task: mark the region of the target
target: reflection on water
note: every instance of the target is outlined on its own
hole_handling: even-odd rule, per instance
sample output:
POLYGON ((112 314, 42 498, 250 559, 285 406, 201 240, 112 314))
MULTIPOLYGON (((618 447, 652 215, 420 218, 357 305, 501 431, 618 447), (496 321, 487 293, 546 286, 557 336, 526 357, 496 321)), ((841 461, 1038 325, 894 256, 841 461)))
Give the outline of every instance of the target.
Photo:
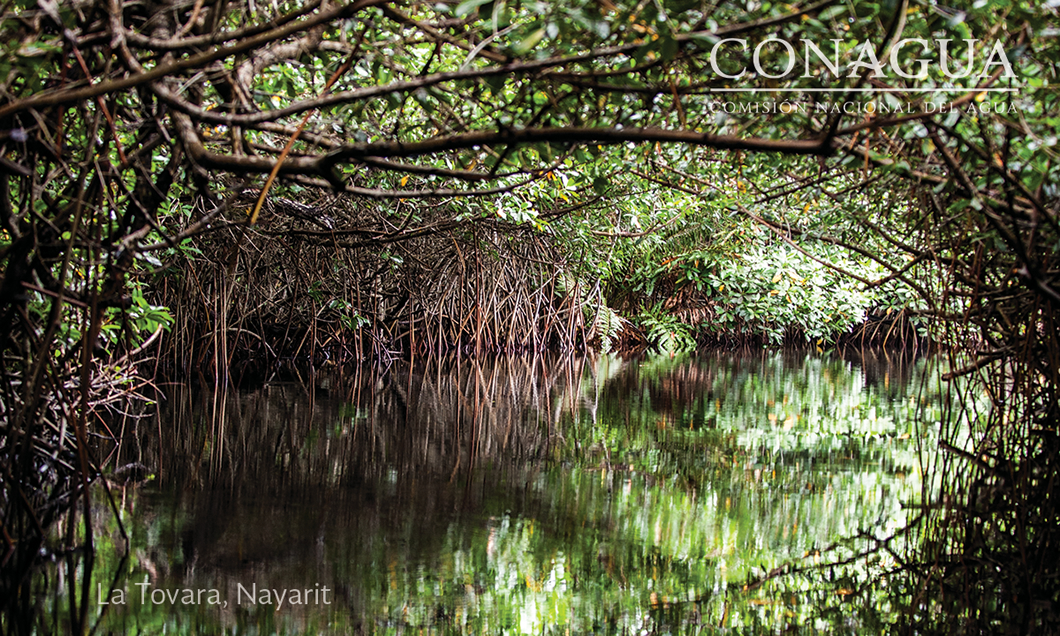
MULTIPOLYGON (((780 576, 759 587, 752 584, 789 562, 795 569, 840 559, 904 527, 910 505, 922 500, 918 453, 934 446, 935 393, 920 387, 921 367, 772 355, 756 357, 600 359, 514 358, 314 377, 312 383, 274 382, 253 390, 227 392, 172 386, 158 422, 143 425, 121 448, 119 465, 139 462, 156 475, 144 484, 114 485, 132 543, 129 560, 118 562, 118 527, 110 521, 95 566, 92 611, 101 616, 101 630, 119 633, 422 633, 693 633, 720 628, 749 633, 780 632, 790 626, 859 630, 886 621, 894 601, 888 592, 886 552, 844 567, 780 576)), ((66 589, 60 573, 47 581, 61 601, 66 589)), ((62 611, 48 624, 61 630, 62 611)))

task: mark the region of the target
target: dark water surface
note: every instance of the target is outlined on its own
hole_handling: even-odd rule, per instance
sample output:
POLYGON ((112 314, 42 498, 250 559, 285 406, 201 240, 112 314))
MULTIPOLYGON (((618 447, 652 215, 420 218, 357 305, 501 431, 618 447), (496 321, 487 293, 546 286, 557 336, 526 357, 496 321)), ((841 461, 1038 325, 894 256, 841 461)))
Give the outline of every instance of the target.
MULTIPOLYGON (((512 358, 326 375, 225 392, 171 385, 157 421, 143 422, 124 442, 117 465, 141 462, 153 476, 141 484, 112 483, 132 545, 124 562, 117 525, 99 510, 105 528, 93 569, 91 614, 99 617, 99 633, 390 633, 395 634, 782 633, 787 629, 866 634, 884 629, 901 603, 887 576, 894 556, 883 550, 844 566, 814 569, 813 565, 841 560, 901 530, 924 497, 919 454, 934 452, 939 392, 920 363, 777 355, 617 358, 512 358), (807 570, 753 584, 784 564, 807 570)), ((46 582, 56 609, 52 625, 62 632, 65 577, 60 567, 46 582)))

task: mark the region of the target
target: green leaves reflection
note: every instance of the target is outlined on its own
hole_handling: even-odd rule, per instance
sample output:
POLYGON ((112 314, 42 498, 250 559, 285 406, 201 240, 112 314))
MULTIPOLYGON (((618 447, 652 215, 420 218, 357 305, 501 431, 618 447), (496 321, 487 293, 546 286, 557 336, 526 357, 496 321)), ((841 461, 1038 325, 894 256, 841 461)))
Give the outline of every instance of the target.
POLYGON ((933 446, 936 392, 906 393, 907 382, 924 379, 925 364, 888 367, 879 378, 843 360, 775 356, 711 359, 661 357, 629 362, 605 358, 585 366, 579 408, 564 419, 562 441, 547 466, 525 469, 522 497, 538 504, 513 513, 508 497, 494 500, 473 524, 465 518, 450 525, 439 554, 414 563, 388 552, 399 564, 372 588, 380 591, 369 603, 389 628, 424 627, 443 633, 695 633, 719 626, 755 632, 792 626, 812 629, 816 619, 832 626, 882 624, 894 615, 887 587, 876 580, 894 564, 887 558, 788 578, 746 594, 741 586, 789 562, 805 565, 844 558, 872 542, 843 540, 861 532, 883 539, 903 529, 909 517, 903 505, 920 500, 918 445, 933 446), (842 607, 865 602, 856 619, 842 607), (861 584, 868 595, 850 599, 861 584))
MULTIPOLYGON (((153 571, 157 587, 218 587, 233 600, 236 583, 286 587, 326 585, 336 590, 337 605, 285 609, 245 605, 229 612, 148 605, 109 612, 103 626, 173 632, 296 633, 578 634, 769 632, 791 629, 843 631, 892 623, 904 597, 889 577, 895 562, 887 550, 855 559, 903 529, 923 497, 918 449, 934 449, 938 396, 930 363, 865 359, 860 365, 839 359, 778 355, 527 361, 533 382, 518 374, 519 362, 463 362, 467 367, 425 372, 436 393, 414 388, 420 372, 374 380, 375 392, 356 393, 355 405, 318 398, 312 410, 273 386, 276 413, 308 413, 308 433, 291 452, 305 461, 282 464, 288 470, 330 467, 312 480, 293 474, 269 483, 262 468, 232 467, 232 474, 264 476, 230 488, 227 467, 202 492, 142 493, 129 521, 134 547, 126 587, 153 571), (421 448, 424 432, 441 437, 431 469, 401 448, 421 448), (380 400, 389 382, 407 392, 408 405, 390 410, 380 400), (502 442, 508 434, 537 441, 517 453, 502 442)), ((229 424, 245 447, 268 421, 229 424)), ((301 423, 286 421, 286 436, 299 439, 301 423)), ((263 430, 262 443, 273 450, 277 434, 263 430)), ((258 393, 248 393, 230 404, 252 404, 258 393)))

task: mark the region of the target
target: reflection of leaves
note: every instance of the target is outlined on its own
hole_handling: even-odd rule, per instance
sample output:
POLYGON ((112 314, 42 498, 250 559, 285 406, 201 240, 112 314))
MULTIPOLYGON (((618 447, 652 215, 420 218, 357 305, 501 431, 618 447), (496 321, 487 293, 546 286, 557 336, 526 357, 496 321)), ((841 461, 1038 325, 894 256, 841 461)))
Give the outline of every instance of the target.
MULTIPOLYGON (((482 471, 486 493, 475 513, 455 516, 446 510, 424 520, 422 507, 390 490, 398 477, 383 477, 368 509, 393 521, 352 537, 349 532, 323 532, 317 546, 322 564, 358 589, 358 616, 379 624, 450 633, 582 633, 691 632, 705 621, 756 634, 765 625, 806 624, 861 597, 882 607, 889 589, 861 587, 885 570, 885 564, 861 560, 826 577, 814 572, 785 576, 741 592, 744 582, 760 580, 786 562, 824 563, 868 544, 836 541, 862 530, 890 531, 905 522, 901 501, 916 501, 921 484, 896 472, 914 446, 839 432, 852 423, 829 424, 830 419, 889 420, 897 431, 914 431, 916 403, 895 377, 889 390, 868 383, 863 369, 839 360, 780 356, 696 358, 685 354, 624 361, 605 356, 583 367, 581 380, 569 386, 577 394, 553 396, 549 403, 581 405, 548 424, 558 440, 552 461, 482 471), (784 437, 783 421, 799 413, 791 428, 803 437, 784 437), (439 532, 422 532, 426 524, 438 524, 439 532)), ((147 537, 178 536, 186 528, 168 526, 182 515, 135 509, 131 522, 137 553, 167 555, 169 567, 181 561, 182 554, 157 550, 147 537)), ((284 613, 240 614, 235 620, 286 620, 284 613)), ((369 413, 346 405, 340 417, 368 421, 369 413)), ((139 608, 145 625, 163 615, 157 606, 139 608)), ((886 620, 889 610, 867 613, 866 624, 886 620)), ((116 562, 120 552, 109 544, 106 563, 116 562)), ((922 364, 907 385, 918 387, 922 364)), ((342 301, 331 301, 330 309, 344 311, 342 301)), ((937 396, 925 393, 924 402, 933 404, 937 396)))

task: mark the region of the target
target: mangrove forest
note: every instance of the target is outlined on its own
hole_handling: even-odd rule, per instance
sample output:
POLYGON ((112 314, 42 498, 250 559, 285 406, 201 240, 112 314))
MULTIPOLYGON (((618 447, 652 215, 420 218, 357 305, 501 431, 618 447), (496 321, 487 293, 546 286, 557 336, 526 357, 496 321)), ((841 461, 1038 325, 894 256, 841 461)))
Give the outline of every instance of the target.
POLYGON ((0 634, 1060 634, 1060 164, 1060 1, 992 0, 7 0, 0 15, 0 634))

